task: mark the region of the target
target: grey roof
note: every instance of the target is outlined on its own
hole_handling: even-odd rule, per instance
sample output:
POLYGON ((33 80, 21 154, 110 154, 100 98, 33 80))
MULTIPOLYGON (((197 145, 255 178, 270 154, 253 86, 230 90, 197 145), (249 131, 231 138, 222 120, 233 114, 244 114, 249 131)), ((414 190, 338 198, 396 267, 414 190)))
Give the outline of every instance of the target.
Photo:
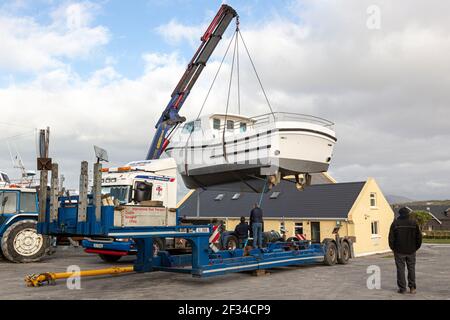
MULTIPOLYGON (((418 211, 418 210, 431 212, 435 217, 441 221, 450 220, 450 210, 449 211, 447 216, 445 213, 446 210, 450 209, 450 207, 447 205, 422 205, 406 204, 407 206, 413 210, 418 211)), ((398 214, 399 209, 403 206, 396 206, 394 210, 395 211, 395 215, 397 218, 398 214)))
MULTIPOLYGON (((298 191, 293 182, 283 181, 271 190, 263 195, 262 207, 265 217, 306 218, 339 219, 346 219, 350 210, 366 182, 361 182, 322 184, 312 185, 308 187, 303 191, 298 191), (275 199, 270 198, 276 192, 280 192, 279 196, 275 199)), ((236 200, 231 199, 238 192, 213 190, 197 190, 180 206, 179 211, 180 216, 197 217, 197 204, 200 203, 199 213, 198 217, 233 217, 248 216, 251 209, 254 203, 259 201, 261 194, 246 192, 240 192, 240 197, 236 200), (223 194, 223 199, 219 201, 214 200, 219 194, 223 194)))

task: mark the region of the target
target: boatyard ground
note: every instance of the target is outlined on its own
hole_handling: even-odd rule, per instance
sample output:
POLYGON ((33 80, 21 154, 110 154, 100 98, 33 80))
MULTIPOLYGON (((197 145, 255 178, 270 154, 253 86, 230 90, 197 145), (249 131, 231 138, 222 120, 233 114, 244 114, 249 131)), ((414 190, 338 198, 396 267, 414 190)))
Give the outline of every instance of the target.
MULTIPOLYGON (((212 299, 384 299, 450 299, 450 274, 447 269, 450 264, 450 244, 424 244, 417 257, 417 273, 418 291, 416 295, 400 295, 396 293, 395 269, 392 254, 386 254, 362 257, 351 260, 350 264, 330 267, 319 265, 313 266, 291 267, 275 269, 268 275, 256 277, 248 273, 237 273, 211 278, 197 279, 185 274, 156 272, 144 274, 128 274, 81 279, 81 290, 68 290, 64 280, 58 281, 56 285, 37 288, 26 287, 23 280, 26 274, 48 272, 65 272, 68 265, 78 265, 82 270, 104 268, 112 265, 101 261, 96 256, 84 254, 80 248, 62 247, 52 256, 39 263, 27 264, 13 264, 0 259, 0 280, 1 286, 0 299, 212 299), (368 266, 380 266, 381 276, 381 289, 368 290, 367 286, 368 266)), ((129 258, 114 264, 123 266, 132 263, 133 259, 129 258)))

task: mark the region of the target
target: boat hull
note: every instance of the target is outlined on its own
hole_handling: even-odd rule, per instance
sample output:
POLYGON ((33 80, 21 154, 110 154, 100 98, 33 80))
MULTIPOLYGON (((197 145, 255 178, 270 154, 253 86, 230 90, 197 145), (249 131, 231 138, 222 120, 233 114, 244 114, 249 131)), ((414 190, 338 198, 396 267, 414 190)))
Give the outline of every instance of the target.
POLYGON ((199 143, 195 136, 186 142, 177 144, 167 150, 169 155, 175 158, 178 168, 186 187, 190 189, 203 188, 239 181, 245 182, 251 180, 260 180, 264 182, 267 176, 280 173, 282 177, 297 174, 326 172, 329 168, 336 139, 332 130, 317 125, 297 123, 278 123, 265 129, 239 135, 225 136, 225 145, 220 137, 199 143))
MULTIPOLYGON (((227 184, 239 181, 243 183, 242 187, 240 191, 250 191, 261 192, 265 182, 265 174, 260 174, 264 169, 271 170, 270 166, 263 167, 261 166, 239 164, 227 165, 222 165, 212 166, 205 168, 200 168, 188 171, 190 174, 180 174, 187 189, 208 188, 215 187, 219 190, 227 190, 226 185, 227 184)), ((301 173, 309 173, 326 172, 330 164, 324 163, 320 163, 302 160, 281 159, 279 170, 282 176, 287 176, 300 173, 287 168, 299 167, 306 171, 301 173)))

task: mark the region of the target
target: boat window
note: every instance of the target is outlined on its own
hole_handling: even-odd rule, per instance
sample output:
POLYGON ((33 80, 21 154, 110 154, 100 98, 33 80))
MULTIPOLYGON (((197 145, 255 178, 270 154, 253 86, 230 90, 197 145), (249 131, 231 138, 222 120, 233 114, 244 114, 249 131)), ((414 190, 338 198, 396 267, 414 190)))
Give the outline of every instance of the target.
POLYGON ((221 122, 221 120, 216 118, 214 118, 213 121, 213 129, 220 130, 221 122))
POLYGON ((240 125, 240 132, 246 132, 247 130, 247 123, 243 122, 241 122, 240 125))
POLYGON ((194 129, 194 122, 188 122, 190 123, 186 123, 183 128, 182 133, 192 133, 194 129))
POLYGON ((224 194, 218 194, 214 200, 216 201, 220 201, 224 198, 224 194))
POLYGON ((29 212, 33 213, 37 212, 36 199, 36 193, 23 192, 20 196, 20 212, 25 212, 29 213, 29 212))
POLYGON ((10 182, 10 180, 7 174, 3 173, 1 173, 1 177, 3 182, 5 182, 9 184, 10 182))
POLYGON ((197 131, 201 129, 201 120, 198 120, 194 121, 194 131, 197 131))
POLYGON ((279 196, 281 192, 273 192, 271 196, 270 195, 270 199, 277 199, 279 196))
POLYGON ((232 120, 227 120, 227 130, 234 130, 234 121, 232 120))
POLYGON ((239 193, 237 193, 233 195, 232 200, 238 200, 240 198, 241 194, 239 193))

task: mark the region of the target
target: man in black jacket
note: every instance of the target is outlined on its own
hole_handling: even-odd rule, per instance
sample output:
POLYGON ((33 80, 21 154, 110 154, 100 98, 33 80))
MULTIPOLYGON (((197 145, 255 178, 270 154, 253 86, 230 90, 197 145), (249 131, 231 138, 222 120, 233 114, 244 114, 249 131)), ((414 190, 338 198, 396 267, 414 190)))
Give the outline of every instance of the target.
POLYGON ((397 283, 399 288, 398 293, 404 294, 406 292, 405 263, 408 271, 408 286, 412 294, 416 293, 415 269, 416 259, 416 251, 421 247, 422 241, 422 233, 416 221, 410 218, 410 213, 413 211, 407 207, 404 207, 399 210, 399 216, 391 225, 389 236, 389 245, 394 254, 397 271, 397 283))
POLYGON ((239 243, 239 247, 242 248, 243 245, 248 238, 249 226, 246 221, 245 217, 241 217, 240 220, 240 224, 238 224, 235 228, 235 233, 238 238, 239 243))
POLYGON ((252 229, 253 239, 253 247, 256 248, 262 248, 262 244, 263 220, 263 212, 261 208, 255 203, 250 215, 250 224, 252 229))

